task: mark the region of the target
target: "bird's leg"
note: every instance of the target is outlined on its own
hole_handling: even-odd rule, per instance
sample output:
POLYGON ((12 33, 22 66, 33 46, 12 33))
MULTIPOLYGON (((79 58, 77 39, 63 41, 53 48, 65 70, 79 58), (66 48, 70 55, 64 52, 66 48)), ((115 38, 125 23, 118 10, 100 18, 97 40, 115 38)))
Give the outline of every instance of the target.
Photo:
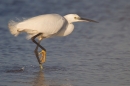
POLYGON ((34 52, 39 63, 40 65, 41 63, 39 58, 38 49, 38 45, 37 45, 34 51, 34 52))
POLYGON ((42 69, 42 65, 45 61, 46 57, 46 49, 40 45, 40 43, 42 39, 38 42, 34 39, 42 34, 43 33, 40 33, 31 38, 33 42, 37 45, 34 52, 35 52, 35 54, 40 65, 41 70, 42 69), (39 46, 42 50, 38 55, 38 48, 39 46), (41 55, 40 60, 39 57, 40 53, 41 55))
MULTIPOLYGON (((42 52, 44 51, 42 50, 39 54, 38 51, 38 45, 37 45, 34 51, 36 56, 39 63, 40 68, 43 69, 42 64, 43 63, 45 62, 46 55, 43 56, 42 52), (38 57, 41 56, 40 58, 38 57), (41 53, 42 55, 40 55, 41 53)), ((41 40, 38 42, 40 45, 41 40)))
MULTIPOLYGON (((44 63, 46 59, 46 53, 43 49, 42 51, 38 53, 38 45, 37 45, 34 52, 35 52, 36 57, 38 58, 38 62, 40 63, 44 63), (40 60, 39 58, 40 55, 40 60)), ((37 43, 41 44, 40 43, 42 39, 37 43)))

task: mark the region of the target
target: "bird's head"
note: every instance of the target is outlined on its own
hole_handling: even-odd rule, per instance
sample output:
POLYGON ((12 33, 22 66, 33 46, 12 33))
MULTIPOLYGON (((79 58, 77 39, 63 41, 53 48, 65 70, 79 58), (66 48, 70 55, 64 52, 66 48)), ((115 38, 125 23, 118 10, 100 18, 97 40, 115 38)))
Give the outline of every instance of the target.
POLYGON ((81 18, 79 15, 75 14, 68 14, 64 16, 67 20, 69 23, 78 22, 94 22, 99 23, 97 21, 85 18, 81 18))

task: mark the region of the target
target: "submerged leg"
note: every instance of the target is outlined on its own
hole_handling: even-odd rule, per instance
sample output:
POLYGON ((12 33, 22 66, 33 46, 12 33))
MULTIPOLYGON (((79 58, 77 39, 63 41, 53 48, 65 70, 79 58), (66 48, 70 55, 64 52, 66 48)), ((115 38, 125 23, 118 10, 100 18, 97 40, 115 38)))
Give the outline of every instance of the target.
POLYGON ((32 36, 32 41, 37 45, 34 51, 38 61, 41 69, 43 69, 42 64, 45 62, 46 58, 46 49, 40 45, 40 43, 42 39, 38 42, 34 40, 36 39, 35 38, 41 35, 43 33, 40 33, 38 34, 33 37, 32 36), (39 54, 38 52, 38 48, 39 46, 42 50, 39 54), (39 55, 41 54, 41 57, 39 59, 39 55))

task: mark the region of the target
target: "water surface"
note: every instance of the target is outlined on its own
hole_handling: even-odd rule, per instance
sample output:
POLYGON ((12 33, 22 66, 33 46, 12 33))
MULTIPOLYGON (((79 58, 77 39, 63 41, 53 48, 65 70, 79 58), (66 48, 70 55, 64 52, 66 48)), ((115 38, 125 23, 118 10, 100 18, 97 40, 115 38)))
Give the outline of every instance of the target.
POLYGON ((1 22, 0 29, 0 60, 0 86, 130 86, 130 47, 129 49, 130 43, 130 16, 129 18, 130 12, 130 7, 129 0, 106 0, 102 1, 96 0, 66 0, 62 1, 56 0, 38 0, 40 1, 34 0, 9 0, 7 1, 0 1, 0 24, 1 22), (70 35, 66 37, 60 38, 52 38, 43 40, 41 44, 47 49, 47 60, 44 65, 44 70, 40 72, 39 68, 38 63, 36 59, 33 51, 34 51, 36 45, 30 40, 26 40, 26 34, 21 34, 17 37, 12 36, 9 32, 7 25, 9 20, 19 18, 21 19, 43 14, 47 14, 48 13, 57 13, 63 15, 70 13, 76 13, 83 17, 93 19, 99 21, 99 23, 75 23, 75 28, 74 32, 70 35), (24 71, 20 69, 24 67, 24 71))

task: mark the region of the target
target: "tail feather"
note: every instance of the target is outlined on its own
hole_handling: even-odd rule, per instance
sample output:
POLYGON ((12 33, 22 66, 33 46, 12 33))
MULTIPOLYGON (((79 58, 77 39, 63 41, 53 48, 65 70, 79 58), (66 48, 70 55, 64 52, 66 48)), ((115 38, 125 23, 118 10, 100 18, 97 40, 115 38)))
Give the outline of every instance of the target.
POLYGON ((19 33, 18 28, 16 26, 18 22, 16 22, 12 20, 12 21, 9 22, 8 26, 11 34, 15 36, 17 36, 19 33))

